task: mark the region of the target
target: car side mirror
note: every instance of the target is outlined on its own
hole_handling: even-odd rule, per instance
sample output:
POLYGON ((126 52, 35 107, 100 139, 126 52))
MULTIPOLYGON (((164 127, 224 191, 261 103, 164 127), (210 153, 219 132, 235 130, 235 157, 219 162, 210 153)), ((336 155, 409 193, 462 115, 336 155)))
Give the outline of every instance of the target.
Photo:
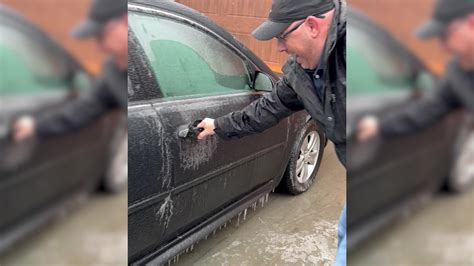
POLYGON ((73 78, 72 79, 72 87, 74 90, 83 91, 87 91, 91 90, 92 86, 92 81, 90 76, 85 72, 81 70, 77 70, 74 74, 73 78))
POLYGON ((253 86, 254 90, 258 91, 262 91, 271 92, 273 89, 273 82, 271 78, 266 73, 262 72, 257 72, 256 75, 253 86))
POLYGON ((415 86, 417 89, 426 90, 431 90, 435 87, 436 79, 433 75, 426 71, 421 71, 417 76, 415 82, 415 86))

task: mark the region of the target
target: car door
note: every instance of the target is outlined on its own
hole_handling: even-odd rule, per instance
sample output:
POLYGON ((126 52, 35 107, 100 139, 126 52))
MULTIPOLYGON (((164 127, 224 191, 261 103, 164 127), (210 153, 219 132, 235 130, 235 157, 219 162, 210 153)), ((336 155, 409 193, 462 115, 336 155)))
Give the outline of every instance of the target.
POLYGON ((386 33, 368 22, 363 22, 358 16, 353 16, 348 25, 348 70, 348 128, 350 137, 348 152, 348 208, 349 212, 348 219, 349 228, 356 224, 388 211, 402 200, 426 186, 429 182, 436 181, 436 176, 445 171, 445 164, 442 160, 446 143, 442 140, 447 134, 441 123, 419 133, 396 138, 386 139, 376 138, 364 143, 358 143, 353 136, 358 119, 367 114, 383 115, 403 108, 413 101, 427 89, 433 87, 434 79, 432 75, 423 68, 419 62, 386 33))
POLYGON ((171 13, 154 10, 152 14, 137 8, 129 13, 130 40, 130 56, 132 64, 129 114, 129 254, 132 259, 145 250, 152 250, 196 225, 232 202, 272 180, 286 166, 282 164, 288 133, 288 120, 281 121, 278 125, 259 134, 236 140, 224 141, 214 135, 201 142, 191 138, 179 138, 178 132, 197 120, 206 117, 217 117, 242 108, 264 94, 251 89, 251 76, 256 69, 250 61, 227 42, 205 28, 186 19, 177 18, 171 13), (151 89, 153 93, 142 93, 151 89))
POLYGON ((86 183, 92 181, 91 177, 98 175, 99 164, 103 163, 99 158, 104 155, 98 148, 103 141, 97 125, 75 134, 47 139, 33 138, 21 143, 13 143, 10 138, 12 122, 19 116, 25 114, 40 114, 57 110, 81 93, 81 88, 90 88, 90 77, 56 44, 32 25, 6 8, 0 7, 0 141, 0 208, 3 212, 0 216, 0 233, 5 232, 40 213, 86 183))

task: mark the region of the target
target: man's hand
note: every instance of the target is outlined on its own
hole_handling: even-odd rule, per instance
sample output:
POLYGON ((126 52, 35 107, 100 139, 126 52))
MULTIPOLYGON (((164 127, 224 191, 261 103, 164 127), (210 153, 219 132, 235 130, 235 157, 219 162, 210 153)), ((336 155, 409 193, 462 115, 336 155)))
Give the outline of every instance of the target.
POLYGON ((374 137, 379 134, 379 124, 378 119, 374 116, 366 116, 360 120, 357 127, 358 129, 357 133, 357 137, 358 141, 363 142, 364 142, 374 137))
POLYGON ((35 135, 36 130, 36 126, 34 118, 30 116, 22 116, 16 120, 13 126, 13 130, 12 137, 14 141, 18 143, 26 140, 30 138, 35 135))
POLYGON ((214 135, 215 133, 214 131, 215 127, 214 123, 214 119, 208 118, 204 118, 197 126, 197 127, 205 129, 196 137, 200 140, 201 140, 207 137, 207 136, 214 135))

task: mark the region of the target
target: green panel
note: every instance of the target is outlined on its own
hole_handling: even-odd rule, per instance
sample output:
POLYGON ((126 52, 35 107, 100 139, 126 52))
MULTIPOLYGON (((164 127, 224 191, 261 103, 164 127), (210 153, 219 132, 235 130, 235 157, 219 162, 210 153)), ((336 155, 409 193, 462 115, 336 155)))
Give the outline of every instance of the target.
POLYGON ((35 76, 25 61, 20 54, 15 52, 6 45, 0 44, 0 67, 2 70, 0 76, 0 91, 1 95, 32 93, 36 93, 40 91, 49 89, 53 86, 56 87, 62 85, 60 81, 56 79, 35 76))
POLYGON ((61 89, 68 88, 66 79, 69 70, 66 65, 62 54, 57 52, 54 47, 50 47, 36 41, 33 36, 22 31, 7 25, 0 25, 0 95, 35 94, 49 93, 53 89, 61 89))
POLYGON ((367 57, 352 47, 347 47, 347 93, 349 96, 354 95, 380 94, 393 92, 396 90, 404 90, 412 88, 414 85, 412 81, 406 77, 399 75, 383 75, 378 71, 379 65, 388 64, 390 62, 385 62, 383 57, 375 64, 376 61, 369 58, 378 55, 367 52, 367 57))
POLYGON ((358 95, 369 94, 382 93, 395 88, 383 81, 376 71, 372 66, 367 60, 367 58, 363 56, 353 49, 348 46, 347 53, 347 91, 348 95, 358 95))

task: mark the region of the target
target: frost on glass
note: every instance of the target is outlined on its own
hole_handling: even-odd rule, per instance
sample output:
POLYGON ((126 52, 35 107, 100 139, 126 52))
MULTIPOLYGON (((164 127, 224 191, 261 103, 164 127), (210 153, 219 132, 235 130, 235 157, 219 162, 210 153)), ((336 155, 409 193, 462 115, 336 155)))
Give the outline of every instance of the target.
POLYGON ((64 65, 63 60, 40 45, 35 40, 16 30, 8 27, 0 25, 0 69, 2 69, 0 76, 0 95, 10 95, 40 93, 46 92, 53 88, 65 88, 65 78, 67 69, 64 65))
POLYGON ((234 92, 249 89, 249 76, 244 61, 223 44, 207 34, 189 25, 165 19, 142 14, 129 13, 129 24, 144 50, 165 97, 192 95, 205 95, 234 92))

